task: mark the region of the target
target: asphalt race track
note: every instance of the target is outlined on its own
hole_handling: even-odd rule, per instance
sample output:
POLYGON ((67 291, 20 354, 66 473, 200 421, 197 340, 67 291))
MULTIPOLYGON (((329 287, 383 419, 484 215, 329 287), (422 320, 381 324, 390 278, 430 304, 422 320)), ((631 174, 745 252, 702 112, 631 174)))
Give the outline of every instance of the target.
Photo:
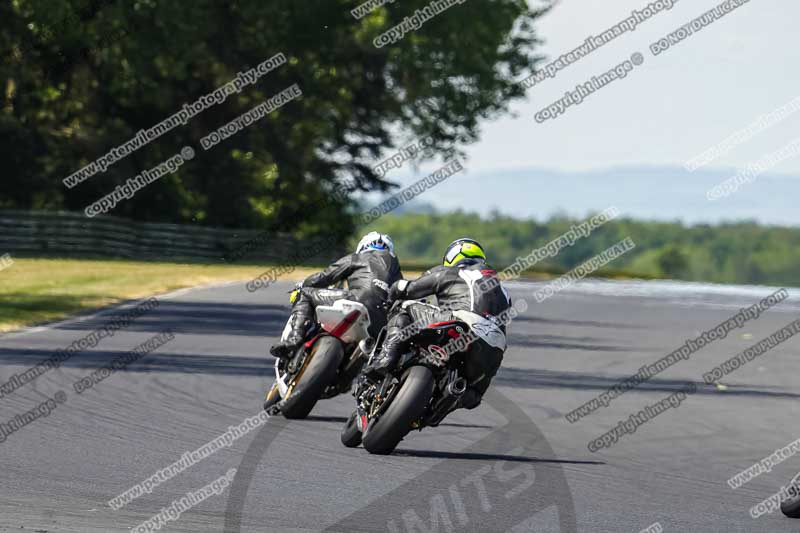
MULTIPOLYGON (((127 532, 185 495, 237 469, 232 485, 162 526, 169 532, 362 531, 540 531, 637 533, 658 521, 665 532, 797 532, 800 524, 776 512, 752 519, 748 510, 789 482, 800 467, 800 457, 791 458, 736 490, 726 485, 729 478, 800 437, 800 357, 800 339, 789 340, 723 379, 726 390, 703 384, 702 374, 798 317, 800 293, 792 296, 749 323, 573 424, 563 416, 623 378, 679 347, 685 340, 719 324, 775 289, 652 282, 586 282, 535 304, 532 283, 511 283, 512 297, 529 301, 531 307, 512 324, 505 363, 483 405, 473 412, 456 412, 441 427, 411 434, 391 457, 370 456, 362 449, 346 449, 339 443, 339 431, 354 402, 349 395, 320 403, 309 420, 288 422, 276 417, 116 511, 106 502, 259 412, 264 390, 272 376, 272 360, 265 351, 282 329, 287 313, 287 282, 250 294, 241 283, 183 291, 159 298, 160 305, 127 328, 0 399, 0 424, 63 392, 65 402, 0 442, 0 532, 127 532), (592 454, 586 445, 634 413, 682 388, 688 380, 697 383, 697 392, 609 447, 592 454), (173 331, 175 339, 78 395, 72 384, 162 331, 173 331)), ((114 310, 0 337, 0 382, 27 369, 105 323, 114 310)))

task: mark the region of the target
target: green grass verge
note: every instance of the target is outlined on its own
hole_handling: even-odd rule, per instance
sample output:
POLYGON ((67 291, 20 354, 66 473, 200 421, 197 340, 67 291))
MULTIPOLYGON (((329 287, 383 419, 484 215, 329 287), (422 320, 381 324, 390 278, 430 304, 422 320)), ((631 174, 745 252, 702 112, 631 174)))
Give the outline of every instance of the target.
MULTIPOLYGON (((0 332, 6 332, 28 325, 56 320, 80 312, 99 308, 120 302, 164 293, 182 288, 217 282, 247 280, 259 275, 268 269, 269 265, 214 265, 113 260, 49 259, 22 259, 15 259, 11 266, 0 271, 0 332)), ((306 268, 300 268, 285 277, 289 279, 306 275, 313 270, 306 268)))

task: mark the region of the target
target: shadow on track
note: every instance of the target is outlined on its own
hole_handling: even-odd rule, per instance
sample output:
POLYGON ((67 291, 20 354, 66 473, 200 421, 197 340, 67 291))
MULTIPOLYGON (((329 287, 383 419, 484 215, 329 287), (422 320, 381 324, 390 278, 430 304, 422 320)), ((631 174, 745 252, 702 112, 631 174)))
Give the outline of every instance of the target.
POLYGON ((512 333, 508 338, 509 345, 513 347, 540 348, 612 352, 630 352, 635 350, 634 348, 621 346, 615 346, 599 344, 592 344, 599 339, 588 337, 571 337, 548 335, 531 335, 512 333), (593 343, 591 344, 581 344, 577 342, 593 343))
MULTIPOLYGON (((169 330, 177 334, 263 336, 271 337, 279 335, 289 314, 289 308, 285 305, 263 304, 232 304, 204 301, 177 301, 167 300, 159 302, 159 306, 132 322, 125 330, 133 332, 156 332, 169 330)), ((114 315, 122 314, 124 309, 116 308, 88 320, 60 325, 55 328, 59 330, 90 331, 101 327, 114 315)))
MULTIPOLYGON (((586 374, 574 372, 555 372, 544 370, 516 368, 503 366, 495 378, 494 383, 509 387, 526 389, 545 388, 602 391, 607 390, 629 376, 625 375, 613 376, 598 376, 594 374, 586 374)), ((724 393, 720 393, 714 386, 705 385, 702 381, 697 381, 697 391, 694 395, 740 396, 785 399, 793 399, 800 398, 800 393, 789 392, 762 386, 756 388, 745 384, 731 385, 724 393)), ((652 379, 639 385, 635 390, 639 393, 652 393, 675 392, 686 386, 687 380, 652 379)))
POLYGON ((425 458, 452 459, 459 460, 500 461, 522 463, 541 463, 564 464, 599 465, 604 465, 607 463, 600 461, 570 460, 552 459, 544 459, 533 457, 528 457, 498 454, 450 452, 442 451, 416 450, 398 449, 392 455, 425 458))
MULTIPOLYGON (((153 352, 120 372, 156 373, 161 372, 196 374, 257 376, 269 376, 273 374, 273 357, 265 355, 246 357, 237 357, 226 355, 202 355, 153 352)), ((599 376, 592 374, 557 372, 503 366, 493 382, 498 385, 522 389, 551 388, 558 389, 604 391, 628 376, 599 376)), ((697 395, 715 395, 721 397, 741 396, 758 398, 791 399, 800 398, 800 394, 763 386, 753 387, 746 384, 728 384, 729 388, 722 394, 716 388, 697 381, 697 395)), ((7 348, 0 348, 0 368, 7 365, 18 365, 31 367, 55 355, 55 350, 7 348)), ((66 368, 89 369, 99 369, 128 352, 124 350, 98 350, 76 354, 60 366, 66 368)), ((676 392, 686 385, 686 380, 653 379, 636 387, 636 392, 657 394, 676 392)), ((489 429, 493 426, 464 425, 444 422, 441 426, 489 429)), ((340 419, 329 421, 339 423, 340 419)))
MULTIPOLYGON (((310 415, 303 421, 320 422, 325 422, 341 424, 347 423, 348 417, 326 416, 310 415)), ((440 427, 450 427, 474 429, 492 429, 494 426, 475 424, 455 423, 445 423, 440 423, 440 427)))
MULTIPOLYGON (((205 374, 259 376, 273 374, 273 358, 265 355, 254 357, 236 357, 224 355, 200 355, 153 352, 119 372, 136 372, 145 373, 166 372, 192 374, 205 374)), ((77 354, 62 364, 62 368, 98 369, 129 352, 122 350, 101 350, 77 354)), ((51 350, 0 348, 0 367, 7 365, 15 365, 34 366, 40 362, 53 356, 55 352, 51 350)))
POLYGON ((647 329, 646 326, 639 326, 622 323, 616 323, 593 321, 583 321, 563 319, 550 319, 521 315, 514 319, 515 322, 529 322, 540 323, 548 325, 563 325, 581 327, 590 327, 620 329, 647 329))

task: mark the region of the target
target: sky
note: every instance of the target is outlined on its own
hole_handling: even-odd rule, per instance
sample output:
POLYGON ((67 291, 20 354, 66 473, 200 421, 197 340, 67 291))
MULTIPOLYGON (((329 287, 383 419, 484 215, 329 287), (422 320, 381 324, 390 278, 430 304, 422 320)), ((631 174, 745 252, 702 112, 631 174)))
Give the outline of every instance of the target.
MULTIPOLYGON (((494 209, 519 217, 540 219, 558 211, 578 216, 617 203, 622 211, 638 218, 715 222, 748 218, 771 224, 800 224, 800 213, 785 196, 800 194, 800 157, 791 156, 728 197, 711 202, 704 197, 707 189, 799 137, 800 111, 761 132, 703 168, 690 172, 683 167, 687 161, 800 95, 800 49, 797 45, 797 22, 800 18, 800 2, 785 0, 752 0, 655 57, 648 46, 719 4, 720 0, 678 0, 670 10, 665 10, 535 86, 511 108, 516 117, 507 116, 484 124, 479 142, 466 147, 465 172, 418 199, 442 209, 459 208, 486 213, 494 209), (554 119, 539 123, 533 116, 571 90, 638 53, 645 59, 626 76, 600 89, 554 119)), ((545 42, 540 51, 550 60, 582 44, 589 35, 597 35, 650 4, 650 0, 563 0, 538 23, 538 32, 545 42)), ((432 161, 415 171, 407 166, 386 176, 406 186, 442 165, 432 161)))

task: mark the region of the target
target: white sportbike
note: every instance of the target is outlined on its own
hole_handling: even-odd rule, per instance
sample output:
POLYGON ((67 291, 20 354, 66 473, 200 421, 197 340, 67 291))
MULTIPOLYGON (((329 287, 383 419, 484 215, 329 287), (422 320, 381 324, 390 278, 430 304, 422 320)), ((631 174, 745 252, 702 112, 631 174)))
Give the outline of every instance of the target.
MULTIPOLYGON (((282 413, 286 418, 299 419, 307 417, 319 399, 326 399, 350 391, 353 379, 358 375, 366 359, 366 355, 372 348, 368 346, 370 321, 367 308, 359 302, 343 299, 328 306, 316 306, 316 322, 308 329, 304 341, 291 357, 284 359, 277 359, 275 365, 275 382, 266 395, 264 409, 273 414, 282 413)), ((285 340, 291 330, 291 318, 283 331, 281 340, 285 340)))

